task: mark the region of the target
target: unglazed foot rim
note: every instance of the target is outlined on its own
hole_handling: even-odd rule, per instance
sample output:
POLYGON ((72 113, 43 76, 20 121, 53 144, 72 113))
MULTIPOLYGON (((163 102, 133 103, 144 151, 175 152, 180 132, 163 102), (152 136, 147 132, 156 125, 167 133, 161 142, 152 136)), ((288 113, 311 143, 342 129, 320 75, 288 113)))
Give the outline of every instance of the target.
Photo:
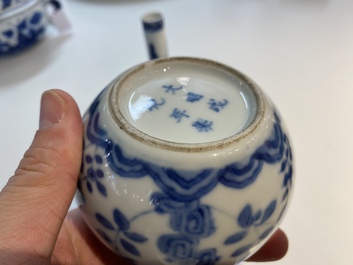
POLYGON ((110 97, 109 107, 112 117, 117 125, 126 133, 137 140, 149 145, 159 148, 182 152, 202 152, 222 148, 241 140, 256 130, 264 116, 265 109, 264 104, 264 98, 256 84, 251 80, 240 72, 227 66, 210 60, 186 57, 171 57, 171 58, 155 60, 138 66, 124 73, 120 76, 114 82, 110 97), (244 82, 254 97, 256 108, 254 115, 244 128, 233 134, 223 138, 211 141, 207 141, 194 143, 168 140, 157 137, 141 130, 131 122, 127 116, 128 115, 121 110, 121 101, 119 104, 119 94, 127 86, 130 79, 143 71, 146 67, 151 68, 161 66, 159 65, 176 62, 188 64, 192 63, 200 67, 213 69, 235 78, 244 82))

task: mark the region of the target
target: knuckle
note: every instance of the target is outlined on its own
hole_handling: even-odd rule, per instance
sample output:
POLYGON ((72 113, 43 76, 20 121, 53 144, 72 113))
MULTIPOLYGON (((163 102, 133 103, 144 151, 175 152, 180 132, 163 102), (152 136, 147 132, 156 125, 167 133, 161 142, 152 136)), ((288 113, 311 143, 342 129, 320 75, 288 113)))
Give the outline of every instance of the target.
MULTIPOLYGON (((59 153, 49 148, 44 147, 40 146, 33 146, 26 151, 18 167, 15 172, 14 179, 16 180, 18 177, 26 175, 25 179, 21 177, 23 185, 30 186, 44 184, 49 178, 44 177, 51 174, 52 174, 57 170, 56 166, 61 159, 59 153)), ((17 184, 20 183, 16 181, 17 184)))

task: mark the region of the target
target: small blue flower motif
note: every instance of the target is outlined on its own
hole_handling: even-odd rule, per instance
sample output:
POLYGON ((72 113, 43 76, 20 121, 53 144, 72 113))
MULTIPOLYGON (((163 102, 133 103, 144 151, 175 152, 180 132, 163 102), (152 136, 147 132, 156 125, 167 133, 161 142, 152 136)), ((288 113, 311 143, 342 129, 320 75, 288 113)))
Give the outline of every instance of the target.
POLYGON ((245 206, 239 215, 237 220, 240 227, 245 228, 245 229, 257 224, 257 223, 260 219, 262 214, 262 211, 260 210, 255 213, 253 213, 253 210, 251 205, 249 204, 245 206))
POLYGON ((228 105, 228 100, 224 99, 222 100, 224 101, 217 101, 214 99, 210 99, 209 103, 208 101, 209 107, 210 109, 216 112, 220 112, 220 110, 224 109, 225 106, 228 105))
POLYGON ((213 130, 212 128, 213 122, 211 121, 206 120, 202 119, 198 119, 198 120, 192 123, 192 126, 196 128, 199 132, 207 132, 213 130))
POLYGON ((176 120, 178 124, 181 120, 181 119, 185 117, 185 118, 189 118, 190 116, 186 114, 186 110, 180 110, 176 108, 175 107, 171 115, 169 116, 176 119, 176 120))
MULTIPOLYGON (((140 256, 140 253, 138 249, 135 244, 141 244, 149 240, 141 234, 130 231, 130 222, 122 212, 118 209, 113 209, 113 218, 114 222, 112 222, 106 217, 99 213, 96 213, 95 216, 96 220, 107 230, 116 231, 117 235, 121 232, 123 236, 119 237, 119 241, 122 247, 131 254, 135 256, 140 256)), ((100 235, 106 242, 110 244, 114 242, 103 230, 97 228, 97 231, 100 235)), ((118 236, 115 237, 118 238, 118 236)))
POLYGON ((205 238, 211 235, 215 232, 216 228, 212 216, 211 211, 209 206, 201 205, 196 208, 182 211, 174 214, 171 219, 171 226, 173 230, 182 234, 186 236, 194 237, 199 239, 201 238, 205 238))
POLYGON ((105 197, 107 197, 107 191, 105 187, 100 181, 100 180, 104 178, 104 172, 99 168, 95 169, 93 168, 93 163, 94 161, 99 165, 103 163, 103 160, 101 156, 97 155, 93 158, 92 156, 88 155, 85 158, 85 162, 88 164, 92 164, 87 170, 87 175, 83 178, 86 179, 87 183, 86 183, 88 191, 91 193, 93 192, 93 188, 92 184, 95 183, 96 186, 99 193, 105 197))
POLYGON ((170 261, 181 260, 188 260, 193 257, 197 247, 197 240, 182 235, 176 234, 178 235, 172 234, 170 235, 163 235, 159 238, 157 243, 158 247, 162 253, 166 254, 167 258, 170 261))
MULTIPOLYGON (((226 238, 223 245, 230 245, 238 243, 242 241, 246 238, 249 233, 249 229, 252 227, 257 227, 269 220, 275 211, 276 210, 277 202, 276 200, 272 200, 264 210, 259 210, 255 212, 250 204, 245 205, 241 212, 239 214, 237 220, 238 225, 243 229, 235 233, 226 238)), ((250 245, 241 246, 236 249, 231 255, 232 257, 236 257, 244 254, 249 251, 249 249, 254 246, 250 244, 250 245)), ((262 232, 259 236, 259 241, 265 238, 273 231, 274 227, 270 226, 266 231, 262 232)))
POLYGON ((238 224, 243 228, 248 228, 251 226, 255 225, 260 225, 264 223, 271 217, 274 212, 276 208, 277 202, 278 201, 274 200, 269 203, 269 204, 264 211, 260 210, 256 211, 258 212, 253 213, 252 206, 249 204, 246 205, 241 212, 238 217, 238 224))
POLYGON ((194 102, 201 100, 203 97, 203 95, 198 94, 190 92, 188 92, 187 95, 186 101, 193 103, 194 102))

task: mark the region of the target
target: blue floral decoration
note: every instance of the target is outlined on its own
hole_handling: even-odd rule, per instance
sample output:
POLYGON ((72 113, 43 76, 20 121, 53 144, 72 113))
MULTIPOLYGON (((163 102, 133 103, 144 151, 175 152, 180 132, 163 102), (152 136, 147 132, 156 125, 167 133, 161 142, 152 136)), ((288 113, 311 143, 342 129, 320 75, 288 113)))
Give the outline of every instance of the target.
MULTIPOLYGON (((275 210, 277 205, 277 201, 273 199, 269 204, 264 211, 260 210, 254 212, 252 207, 249 203, 244 207, 238 216, 237 221, 238 224, 243 230, 237 232, 231 235, 224 241, 224 245, 231 245, 236 244, 240 242, 245 239, 248 234, 251 227, 257 227, 263 224, 271 217, 275 210)), ((249 249, 253 247, 253 244, 247 244, 249 245, 242 246, 238 248, 232 253, 231 257, 236 257, 242 255, 248 251, 249 249)), ((272 225, 259 235, 259 241, 265 238, 275 229, 272 225)))
MULTIPOLYGON (((283 175, 283 193, 282 200, 272 199, 264 209, 256 209, 249 203, 245 205, 240 212, 233 214, 235 231, 222 241, 225 246, 234 248, 230 256, 235 258, 246 255, 256 242, 251 244, 245 242, 251 228, 258 232, 258 241, 269 236, 273 231, 277 220, 273 221, 271 218, 279 206, 280 218, 285 208, 292 183, 292 153, 288 138, 282 129, 279 117, 274 113, 275 120, 272 131, 268 139, 245 161, 238 161, 231 163, 220 169, 206 168, 199 170, 180 170, 173 168, 164 168, 136 157, 130 157, 125 154, 119 143, 112 140, 100 122, 100 115, 98 111, 100 96, 93 102, 89 110, 86 132, 87 146, 94 145, 104 153, 105 164, 109 166, 110 170, 122 178, 129 178, 136 179, 150 177, 159 188, 160 192, 154 192, 150 198, 150 202, 154 209, 148 212, 143 212, 132 218, 128 219, 119 209, 115 208, 110 217, 96 212, 95 217, 101 226, 97 231, 106 242, 118 248, 122 248, 136 258, 141 256, 140 245, 149 240, 147 237, 130 229, 132 222, 151 213, 165 215, 169 218, 170 233, 160 235, 156 242, 158 249, 164 254, 166 262, 178 262, 186 264, 209 265, 217 264, 222 258, 215 248, 200 249, 200 242, 204 239, 210 237, 216 232, 217 228, 214 218, 214 213, 217 209, 203 203, 201 199, 214 189, 218 185, 240 190, 249 186, 256 181, 265 163, 270 164, 281 163, 280 171, 283 175), (108 235, 107 231, 113 232, 117 235, 113 238, 108 235), (262 224, 266 224, 266 229, 260 228, 262 224)), ((82 175, 79 182, 79 191, 85 182, 88 192, 97 192, 104 197, 109 197, 109 192, 100 181, 105 177, 101 169, 103 157, 99 155, 91 156, 87 154, 84 158, 86 168, 82 168, 82 175)))
MULTIPOLYGON (((131 254, 135 256, 140 256, 140 253, 138 249, 134 244, 141 244, 148 240, 145 236, 141 235, 141 234, 130 231, 130 222, 132 221, 127 219, 122 212, 117 209, 114 209, 112 214, 114 222, 113 224, 108 218, 97 212, 95 215, 96 220, 106 229, 111 231, 115 231, 116 237, 121 239, 117 241, 121 247, 131 254)), ((106 234, 103 230, 99 229, 97 231, 107 243, 111 244, 118 239, 113 239, 106 234)))
POLYGON ((44 16, 42 12, 36 11, 27 18, 23 19, 16 23, 16 27, 6 29, 0 33, 2 36, 0 43, 0 55, 4 55, 13 54, 33 45, 35 43, 41 38, 45 31, 45 23, 43 16, 44 16), (13 40, 14 36, 16 39, 14 43, 13 40))
POLYGON ((107 197, 107 191, 105 187, 101 182, 101 181, 104 177, 104 173, 102 169, 98 166, 104 162, 101 156, 97 155, 93 158, 89 155, 86 155, 84 159, 85 159, 86 164, 91 166, 87 169, 87 174, 82 178, 87 181, 86 182, 87 188, 90 193, 94 192, 93 191, 93 185, 95 184, 96 187, 98 191, 102 196, 107 197), (98 165, 97 169, 94 168, 93 165, 95 163, 98 165))

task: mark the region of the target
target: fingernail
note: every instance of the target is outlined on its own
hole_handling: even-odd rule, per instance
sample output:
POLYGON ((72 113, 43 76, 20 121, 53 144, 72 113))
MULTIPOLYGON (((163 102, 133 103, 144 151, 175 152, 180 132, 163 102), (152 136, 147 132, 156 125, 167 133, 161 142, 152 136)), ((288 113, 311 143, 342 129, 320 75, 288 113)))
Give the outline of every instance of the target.
POLYGON ((60 123, 64 116, 66 105, 66 103, 64 99, 54 90, 50 90, 43 93, 41 100, 40 117, 39 128, 42 129, 55 125, 60 123))

